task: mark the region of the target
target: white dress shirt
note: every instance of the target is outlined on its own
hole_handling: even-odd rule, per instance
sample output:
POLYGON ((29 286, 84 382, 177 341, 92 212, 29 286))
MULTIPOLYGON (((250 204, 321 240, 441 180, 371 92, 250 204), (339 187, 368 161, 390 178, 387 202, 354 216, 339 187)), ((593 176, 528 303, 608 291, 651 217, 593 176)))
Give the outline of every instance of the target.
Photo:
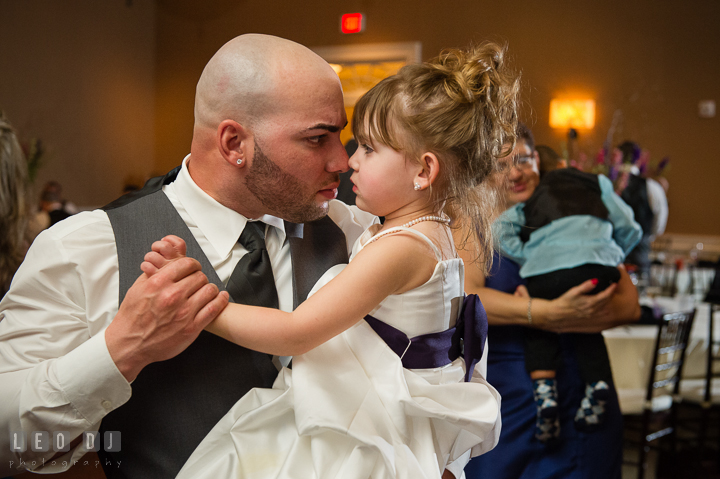
POLYGON ((651 239, 664 233, 666 227, 668 216, 668 204, 665 191, 661 184, 649 177, 646 182, 648 200, 650 207, 653 212, 653 220, 651 232, 651 239))
MULTIPOLYGON (((651 240, 658 236, 663 234, 665 230, 669 211, 666 193, 661 184, 652 178, 646 178, 646 190, 649 206, 653 214, 653 220, 650 232, 643 232, 650 235, 651 240)), ((633 165, 630 170, 631 175, 640 176, 640 169, 633 165)))
MULTIPOLYGON (((104 416, 127 401, 131 395, 131 386, 119 371, 110 357, 103 332, 118 311, 118 263, 113 231, 106 213, 102 209, 78 214, 41 233, 34 242, 0 305, 0 476, 16 472, 22 459, 31 470, 60 473, 86 452, 82 444, 51 463, 54 451, 13 453, 10 449, 11 433, 19 431, 67 431, 72 438, 86 431, 97 431, 104 416)), ((226 283, 240 257, 247 252, 237 241, 248 219, 218 203, 195 184, 187 169, 188 156, 184 161, 177 180, 162 189, 185 222, 222 281, 226 283)), ((286 241, 283 220, 265 215, 260 220, 267 224, 266 243, 273 269, 281 311, 291 311, 293 303, 290 249, 286 241)), ((371 224, 378 220, 374 216, 338 201, 331 201, 329 215, 345 232, 349 252, 355 240, 371 224)))

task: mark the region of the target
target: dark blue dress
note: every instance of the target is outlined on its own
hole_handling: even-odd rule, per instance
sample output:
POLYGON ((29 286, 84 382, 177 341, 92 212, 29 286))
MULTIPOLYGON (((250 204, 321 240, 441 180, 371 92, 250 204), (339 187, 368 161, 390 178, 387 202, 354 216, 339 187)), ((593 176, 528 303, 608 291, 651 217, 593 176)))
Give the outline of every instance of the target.
MULTIPOLYGON (((554 450, 533 438, 536 414, 531 381, 525 368, 522 326, 490 326, 488 333, 488 368, 487 379, 501 394, 502 431, 498 445, 491 451, 470 461, 465 470, 468 479, 541 479, 552 478, 575 479, 621 479, 623 423, 615 391, 611 384, 612 398, 606 403, 606 419, 601 429, 591 433, 578 432, 574 426, 574 416, 584 392, 584 384, 579 374, 573 346, 561 336, 563 364, 557 375, 561 425, 560 442, 554 450)), ((516 262, 495 255, 493 270, 486 280, 486 287, 512 294, 518 285, 523 283, 516 262)))

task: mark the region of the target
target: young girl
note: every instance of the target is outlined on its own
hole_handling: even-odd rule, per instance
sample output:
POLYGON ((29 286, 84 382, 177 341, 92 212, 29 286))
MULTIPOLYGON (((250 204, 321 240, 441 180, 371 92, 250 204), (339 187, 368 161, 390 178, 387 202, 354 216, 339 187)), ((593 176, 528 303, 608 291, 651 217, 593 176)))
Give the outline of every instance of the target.
MULTIPOLYGON (((198 447, 177 477, 310 478, 439 478, 447 468, 458 478, 469 454, 478 455, 494 447, 500 431, 499 395, 484 379, 484 368, 474 368, 482 356, 487 319, 476 295, 463 300, 464 268, 454 249, 450 223, 460 218, 471 218, 477 242, 486 249, 491 240, 482 184, 515 136, 518 79, 505 71, 503 50, 491 43, 466 51, 450 51, 427 63, 410 65, 381 82, 358 101, 353 117, 353 131, 361 146, 349 161, 359 208, 385 218, 384 224, 369 228, 355 244, 350 265, 292 312, 230 304, 207 329, 247 348, 293 358, 292 370, 282 369, 272 389, 255 389, 240 400, 198 447), (464 358, 460 356, 460 336, 464 342, 464 358)), ((148 275, 184 251, 184 242, 174 236, 154 244, 142 268, 148 275)))

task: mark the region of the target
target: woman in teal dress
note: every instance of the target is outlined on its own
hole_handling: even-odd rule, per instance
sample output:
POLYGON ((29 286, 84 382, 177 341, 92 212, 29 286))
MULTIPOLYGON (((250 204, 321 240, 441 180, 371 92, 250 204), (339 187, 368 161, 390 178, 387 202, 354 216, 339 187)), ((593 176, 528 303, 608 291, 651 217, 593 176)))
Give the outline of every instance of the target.
MULTIPOLYGON (((550 301, 530 298, 519 275, 519 266, 510 260, 496 255, 491 273, 486 277, 476 268, 466 267, 465 292, 478 294, 486 309, 490 326, 488 334, 488 380, 501 394, 502 433, 495 449, 471 461, 465 469, 467 479, 530 479, 561 478, 565 479, 620 478, 622 458, 622 419, 615 391, 611 384, 611 397, 606 404, 606 419, 602 428, 593 432, 582 432, 575 429, 573 422, 575 410, 584 392, 584 384, 580 377, 573 346, 561 338, 563 367, 557 372, 561 412, 559 439, 549 444, 535 439, 536 408, 531 381, 525 367, 522 327, 535 327, 556 332, 598 332, 604 329, 638 320, 640 314, 637 293, 626 272, 622 268, 620 282, 595 296, 585 295, 595 286, 589 281, 571 289, 560 298, 550 301)), ((507 181, 503 183, 504 198, 508 207, 528 199, 539 182, 538 161, 531 132, 521 125, 516 147, 508 161, 507 181)), ((467 265, 473 258, 466 258, 467 265)))

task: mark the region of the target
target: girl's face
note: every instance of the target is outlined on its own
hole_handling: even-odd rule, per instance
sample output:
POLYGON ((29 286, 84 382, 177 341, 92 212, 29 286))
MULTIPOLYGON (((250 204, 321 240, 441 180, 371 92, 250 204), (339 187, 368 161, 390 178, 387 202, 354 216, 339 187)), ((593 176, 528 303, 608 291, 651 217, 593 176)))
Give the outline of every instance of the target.
POLYGON ((416 176, 422 169, 419 165, 406 159, 404 154, 377 142, 370 144, 361 144, 349 161, 349 165, 354 171, 351 180, 354 184, 353 191, 357 194, 356 203, 359 208, 379 216, 388 216, 414 201, 417 195, 414 190, 414 180, 416 176))

